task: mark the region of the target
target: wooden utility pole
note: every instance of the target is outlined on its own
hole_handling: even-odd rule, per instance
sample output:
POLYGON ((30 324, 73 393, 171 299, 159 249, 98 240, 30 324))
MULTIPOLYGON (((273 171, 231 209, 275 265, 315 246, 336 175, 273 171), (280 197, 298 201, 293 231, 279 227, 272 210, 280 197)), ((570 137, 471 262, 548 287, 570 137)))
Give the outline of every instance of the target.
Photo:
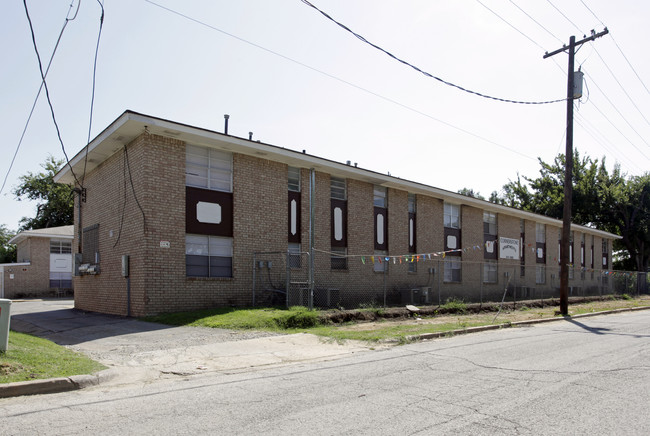
POLYGON ((572 218, 572 197, 573 187, 572 183, 573 161, 573 101, 575 97, 574 92, 574 68, 575 48, 589 41, 592 41, 609 33, 606 27, 604 31, 596 34, 592 29, 591 37, 586 37, 576 43, 574 35, 570 37, 569 46, 565 46, 550 53, 547 52, 543 57, 545 59, 554 55, 568 50, 569 59, 568 66, 567 109, 567 117, 565 163, 564 192, 563 221, 562 234, 560 250, 560 311, 562 315, 568 315, 569 266, 570 262, 570 229, 572 218))

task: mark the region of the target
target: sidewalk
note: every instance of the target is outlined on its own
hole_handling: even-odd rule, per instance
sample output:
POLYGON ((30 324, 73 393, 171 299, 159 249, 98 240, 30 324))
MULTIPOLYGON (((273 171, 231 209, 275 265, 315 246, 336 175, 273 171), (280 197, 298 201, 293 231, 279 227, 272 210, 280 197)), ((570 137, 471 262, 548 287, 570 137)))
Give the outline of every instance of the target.
POLYGON ((256 368, 310 361, 334 359, 372 349, 368 344, 348 342, 344 344, 325 342, 317 336, 306 334, 281 335, 265 332, 170 326, 139 321, 134 319, 75 310, 73 300, 52 299, 48 300, 15 300, 12 305, 11 330, 42 337, 82 353, 110 368, 97 374, 66 378, 4 384, 0 384, 0 398, 10 396, 58 392, 77 389, 98 384, 120 384, 144 382, 164 378, 190 375, 213 371, 227 372, 246 371, 256 368))

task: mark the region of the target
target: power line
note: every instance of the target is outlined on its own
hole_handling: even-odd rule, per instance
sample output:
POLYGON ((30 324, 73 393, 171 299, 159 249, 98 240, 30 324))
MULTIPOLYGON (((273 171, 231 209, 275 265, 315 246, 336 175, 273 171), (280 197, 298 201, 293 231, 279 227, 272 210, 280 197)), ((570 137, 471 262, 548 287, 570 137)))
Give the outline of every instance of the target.
POLYGON ((650 147, 650 145, 645 139, 631 124, 627 119, 616 106, 609 98, 606 93, 602 90, 591 76, 587 73, 585 73, 588 78, 592 81, 594 85, 601 93, 614 109, 621 117, 626 123, 641 139, 644 143, 650 147))
POLYGON ((559 13, 570 23, 577 29, 579 33, 583 33, 581 29, 571 20, 556 6, 549 0, 546 1, 559 13))
MULTIPOLYGON (((629 60, 618 44, 614 38, 613 34, 610 31, 610 36, 615 45, 619 51, 642 85, 650 95, 650 90, 645 84, 638 73, 629 60)), ((588 6, 583 0, 579 0, 583 5, 593 16, 597 20, 604 26, 603 22, 600 19, 588 6)))
POLYGON ((599 109, 597 105, 596 105, 592 102, 591 104, 611 125, 615 129, 640 153, 648 160, 648 156, 645 155, 642 150, 637 147, 616 125, 599 109))
POLYGON ((616 150, 616 146, 595 126, 588 119, 578 112, 576 112, 577 117, 576 122, 585 130, 583 131, 590 136, 608 152, 613 156, 622 156, 626 161, 629 167, 635 167, 638 172, 644 172, 633 161, 629 159, 623 154, 619 155, 619 154, 616 150), (598 138, 595 134, 590 131, 590 129, 597 133, 602 139, 598 138), (584 123, 588 124, 588 128, 584 123), (609 146, 605 144, 608 142, 609 146), (608 147, 611 146, 612 148, 608 147))
POLYGON ((594 47, 595 52, 610 73, 621 89, 625 94, 633 105, 637 110, 644 120, 650 125, 650 123, 643 113, 639 108, 632 98, 625 89, 607 63, 600 54, 594 47))
MULTIPOLYGON (((544 26, 536 20, 529 14, 525 11, 518 5, 512 0, 509 0, 512 4, 529 18, 545 31, 552 37, 554 38, 561 43, 563 43, 563 41, 551 32, 544 26)), ((488 7, 484 5, 479 1, 483 6, 487 8, 488 7)), ((490 11, 492 10, 488 8, 490 11)))
POLYGON ((391 58, 417 71, 427 77, 431 78, 449 86, 474 95, 488 99, 509 103, 531 105, 538 105, 556 103, 566 101, 566 99, 562 99, 547 101, 524 101, 507 99, 488 95, 468 89, 443 79, 425 71, 414 65, 396 56, 379 46, 369 41, 359 34, 351 30, 350 28, 334 19, 329 15, 306 0, 300 0, 305 4, 316 10, 329 20, 333 22, 343 29, 355 36, 359 40, 382 52, 391 58))
POLYGON ((95 52, 93 66, 91 100, 87 144, 85 148, 84 168, 81 180, 82 180, 82 186, 85 179, 87 166, 88 152, 88 146, 90 142, 92 125, 94 102, 95 94, 96 78, 97 62, 99 46, 101 37, 104 19, 104 7, 100 0, 97 1, 101 8, 101 12, 100 23, 95 52))
POLYGON ((496 16, 506 24, 512 28, 531 42, 539 48, 545 52, 545 48, 539 44, 534 40, 519 29, 513 25, 508 21, 492 9, 479 0, 476 0, 477 2, 478 3, 490 12, 496 16))
POLYGON ((442 120, 424 112, 385 96, 340 78, 282 54, 242 38, 199 20, 169 8, 156 3, 151 0, 143 0, 146 2, 178 16, 215 31, 262 50, 298 65, 323 75, 327 77, 369 94, 413 112, 466 134, 491 144, 528 159, 535 160, 537 159, 527 155, 515 149, 496 142, 458 126, 442 120))
MULTIPOLYGON (((17 146, 1 187, 0 188, 0 194, 3 192, 10 173, 24 138, 42 90, 44 84, 44 80, 42 80, 27 119, 17 146)), ((69 18, 70 13, 75 3, 71 3, 63 26, 58 37, 53 51, 50 57, 45 73, 45 77, 47 76, 59 44, 63 34, 69 21, 73 21, 77 16, 80 6, 81 0, 79 0, 76 11, 73 17, 69 18)))
POLYGON ((45 89, 48 103, 59 141, 68 166, 77 184, 81 186, 71 165, 62 139, 59 127, 57 123, 46 80, 39 52, 37 46, 33 27, 27 5, 26 0, 23 0, 23 2, 27 18, 29 23, 32 40, 35 52, 37 57, 43 85, 45 89))

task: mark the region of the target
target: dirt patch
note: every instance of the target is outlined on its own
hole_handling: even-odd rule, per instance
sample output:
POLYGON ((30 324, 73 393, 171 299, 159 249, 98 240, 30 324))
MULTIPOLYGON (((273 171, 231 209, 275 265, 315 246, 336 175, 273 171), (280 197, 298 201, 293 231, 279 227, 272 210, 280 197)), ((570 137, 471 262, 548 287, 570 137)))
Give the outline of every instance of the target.
MULTIPOLYGON (((385 327, 393 325, 452 324, 456 323, 460 326, 476 324, 514 322, 555 317, 559 304, 559 299, 521 301, 515 304, 511 302, 502 306, 498 303, 469 304, 459 308, 453 308, 433 306, 419 307, 420 312, 414 313, 404 308, 370 309, 325 312, 321 316, 326 322, 334 324, 344 324, 340 327, 345 330, 366 331, 372 330, 380 326, 385 327)), ((569 311, 570 315, 650 305, 650 296, 642 296, 634 299, 591 297, 569 298, 569 311)))

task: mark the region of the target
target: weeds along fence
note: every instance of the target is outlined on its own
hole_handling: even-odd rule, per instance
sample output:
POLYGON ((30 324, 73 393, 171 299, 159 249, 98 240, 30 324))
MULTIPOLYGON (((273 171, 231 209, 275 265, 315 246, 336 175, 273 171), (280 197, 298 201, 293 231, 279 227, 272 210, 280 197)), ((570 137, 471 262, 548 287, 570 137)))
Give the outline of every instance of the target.
MULTIPOLYGON (((441 305, 453 299, 471 303, 554 299, 560 297, 560 267, 556 265, 522 265, 518 263, 462 261, 459 257, 420 259, 415 257, 351 256, 315 251, 313 257, 304 252, 254 252, 252 274, 253 280, 252 299, 255 306, 303 306, 311 308, 335 308, 352 309, 362 307, 386 307, 407 305, 441 305)), ((633 296, 650 292, 650 278, 647 273, 573 267, 569 268, 569 297, 618 295, 627 294, 633 296)))

